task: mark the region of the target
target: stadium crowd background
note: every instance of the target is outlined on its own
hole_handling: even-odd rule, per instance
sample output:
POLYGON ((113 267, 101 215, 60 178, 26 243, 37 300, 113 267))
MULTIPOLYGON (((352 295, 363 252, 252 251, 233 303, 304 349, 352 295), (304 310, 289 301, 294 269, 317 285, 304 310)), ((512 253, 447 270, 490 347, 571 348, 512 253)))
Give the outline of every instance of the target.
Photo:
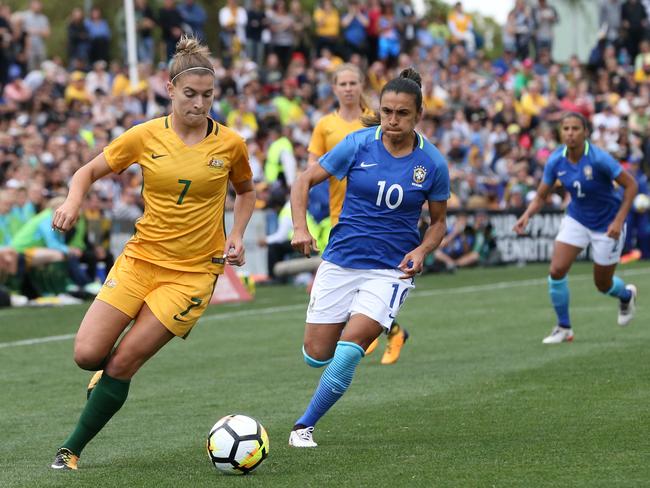
MULTIPOLYGON (((312 12, 298 1, 230 0, 218 12, 219 27, 208 23, 209 11, 194 0, 135 0, 140 83, 132 87, 127 76, 124 47, 122 30, 112 30, 105 16, 117 15, 112 25, 123 25, 123 11, 105 12, 95 6, 87 14, 80 6, 69 13, 67 25, 51 25, 39 1, 30 1, 28 10, 15 10, 0 2, 0 247, 11 250, 16 234, 55 198, 66 194, 69 177, 114 138, 136 123, 167 113, 170 101, 166 90, 168 57, 181 35, 188 33, 204 40, 208 31, 217 30, 219 46, 213 46, 217 90, 211 116, 238 131, 247 141, 258 194, 258 207, 280 209, 297 174, 307 165, 310 134, 319 118, 336 108, 329 74, 344 61, 356 64, 367 74, 366 96, 375 108, 382 85, 406 67, 413 66, 423 75, 424 115, 418 128, 448 159, 452 184, 451 210, 496 211, 523 209, 538 185, 546 158, 559 144, 554 124, 564 111, 577 111, 592 121, 592 141, 615 155, 639 181, 641 192, 648 192, 646 176, 650 168, 650 26, 645 4, 637 0, 598 0, 599 24, 603 27, 586 64, 574 57, 562 65, 552 60, 553 27, 559 19, 556 10, 544 0, 517 0, 500 32, 502 50, 489 58, 484 48, 484 40, 460 2, 449 8, 437 3, 423 16, 418 16, 409 0, 321 1, 312 12), (54 30, 67 32, 67 53, 48 48, 48 39, 54 30)), ((142 214, 141 173, 135 164, 122 174, 98 180, 85 205, 86 227, 59 249, 66 255, 69 247, 80 246, 79 256, 90 283, 101 276, 96 261, 111 265, 109 239, 112 222, 132 222, 142 214)), ((644 258, 650 257, 647 215, 632 213, 627 251, 639 247, 644 258)), ((455 225, 443 253, 463 254, 473 244, 463 241, 463 230, 455 225)), ((317 221, 325 216, 327 192, 322 192, 312 211, 317 221)), ((548 199, 549 208, 562 209, 568 202, 561 192, 548 199)), ((12 274, 16 265, 3 264, 5 274, 12 274)))

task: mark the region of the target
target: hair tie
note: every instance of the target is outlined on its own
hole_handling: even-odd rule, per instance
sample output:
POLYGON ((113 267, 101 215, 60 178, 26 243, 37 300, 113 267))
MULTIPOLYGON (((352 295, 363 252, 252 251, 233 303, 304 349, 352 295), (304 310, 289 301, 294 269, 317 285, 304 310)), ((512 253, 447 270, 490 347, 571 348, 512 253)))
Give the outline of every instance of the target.
POLYGON ((196 70, 205 70, 209 72, 214 76, 216 77, 216 74, 213 69, 212 69, 205 67, 202 66, 198 67, 191 67, 184 70, 175 75, 171 80, 172 84, 176 78, 181 75, 189 71, 196 70))

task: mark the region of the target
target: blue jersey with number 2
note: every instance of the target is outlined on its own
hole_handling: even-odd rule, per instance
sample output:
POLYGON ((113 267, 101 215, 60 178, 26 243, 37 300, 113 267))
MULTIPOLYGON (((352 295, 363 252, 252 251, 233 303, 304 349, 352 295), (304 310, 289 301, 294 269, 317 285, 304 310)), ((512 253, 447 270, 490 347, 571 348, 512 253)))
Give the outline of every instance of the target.
POLYGON ((571 200, 566 213, 589 229, 599 232, 605 232, 619 210, 622 199, 615 189, 613 182, 622 171, 621 165, 609 153, 586 142, 584 154, 577 164, 570 162, 566 156, 567 151, 566 146, 561 146, 551 154, 544 169, 543 182, 552 186, 558 179, 571 195, 571 200))
POLYGON ((323 259, 343 267, 358 269, 395 269, 406 254, 421 244, 418 223, 423 203, 429 201, 446 201, 450 196, 448 167, 443 157, 436 147, 419 134, 416 134, 416 146, 410 154, 397 158, 388 153, 381 140, 381 127, 373 127, 353 132, 319 160, 325 170, 339 179, 347 177, 347 188, 343 207, 339 222, 332 230, 323 259))

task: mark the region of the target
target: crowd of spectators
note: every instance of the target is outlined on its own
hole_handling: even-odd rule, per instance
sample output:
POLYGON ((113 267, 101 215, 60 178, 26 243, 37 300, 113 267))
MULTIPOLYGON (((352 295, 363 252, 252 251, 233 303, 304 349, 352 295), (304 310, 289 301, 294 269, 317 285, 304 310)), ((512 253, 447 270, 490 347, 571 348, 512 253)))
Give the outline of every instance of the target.
MULTIPOLYGON (((135 124, 169 111, 167 63, 178 39, 186 33, 204 39, 208 29, 216 28, 220 36, 214 59, 216 94, 211 116, 238 131, 247 141, 261 206, 270 191, 287 190, 308 159, 307 147, 314 124, 335 105, 328 74, 344 61, 359 65, 366 74, 367 98, 375 108, 382 85, 405 67, 413 66, 423 75, 424 115, 417 129, 437 146, 449 161, 452 189, 449 208, 490 210, 519 209, 526 204, 540 179, 546 158, 559 143, 554 124, 564 111, 577 111, 592 121, 592 142, 607 149, 642 180, 650 157, 650 33, 646 6, 639 0, 599 0, 600 36, 585 64, 574 56, 565 65, 553 61, 554 26, 560 21, 557 10, 545 0, 516 0, 501 32, 503 51, 495 58, 487 57, 483 37, 460 1, 445 14, 441 9, 418 17, 410 0, 320 1, 312 13, 303 8, 299 0, 229 0, 218 12, 219 27, 208 26, 206 10, 194 0, 135 1, 139 82, 131 85, 127 74, 123 41, 111 50, 111 37, 124 39, 123 31, 112 32, 102 10, 93 7, 88 13, 77 7, 70 13, 67 25, 68 43, 67 53, 46 51, 51 26, 39 0, 33 0, 26 11, 14 11, 0 2, 0 198, 1 246, 12 242, 7 220, 20 214, 19 192, 24 189, 37 212, 47 206, 41 199, 64 195, 71 174, 117 136, 135 124), (270 154, 280 155, 281 164, 269 164, 270 154)), ((139 192, 142 176, 135 165, 126 172, 99 180, 92 190, 103 219, 134 219, 141 213, 139 192)), ((553 195, 548 206, 559 209, 567 204, 563 195, 553 195)), ((115 26, 123 26, 123 11, 117 11, 115 26)))

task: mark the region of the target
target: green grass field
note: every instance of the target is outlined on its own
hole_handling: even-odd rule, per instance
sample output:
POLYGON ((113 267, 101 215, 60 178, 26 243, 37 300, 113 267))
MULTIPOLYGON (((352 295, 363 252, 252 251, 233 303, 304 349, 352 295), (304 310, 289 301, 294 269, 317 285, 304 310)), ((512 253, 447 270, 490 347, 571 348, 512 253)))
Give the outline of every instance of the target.
POLYGON ((72 363, 72 339, 86 306, 60 308, 0 311, 0 487, 208 487, 231 486, 283 487, 395 487, 408 486, 437 487, 625 487, 650 486, 650 354, 650 266, 645 263, 620 267, 620 276, 638 285, 640 300, 636 320, 625 330, 616 325, 616 301, 595 291, 589 264, 575 265, 570 278, 572 315, 576 337, 574 343, 543 347, 541 341, 555 322, 548 298, 545 265, 463 271, 453 275, 423 275, 399 316, 412 335, 399 362, 391 367, 378 364, 384 345, 362 361, 350 390, 316 427, 317 450, 297 450, 287 447, 288 431, 307 405, 321 372, 305 366, 300 352, 307 295, 301 290, 289 287, 259 288, 253 304, 211 307, 187 341, 175 340, 135 376, 126 405, 84 451, 78 472, 55 472, 48 467, 56 449, 74 426, 85 400, 85 387, 90 375, 72 363), (251 414, 264 424, 270 435, 270 457, 249 477, 222 476, 210 465, 204 447, 206 433, 218 418, 232 412, 251 414), (41 338, 52 338, 46 342, 29 342, 41 338))

